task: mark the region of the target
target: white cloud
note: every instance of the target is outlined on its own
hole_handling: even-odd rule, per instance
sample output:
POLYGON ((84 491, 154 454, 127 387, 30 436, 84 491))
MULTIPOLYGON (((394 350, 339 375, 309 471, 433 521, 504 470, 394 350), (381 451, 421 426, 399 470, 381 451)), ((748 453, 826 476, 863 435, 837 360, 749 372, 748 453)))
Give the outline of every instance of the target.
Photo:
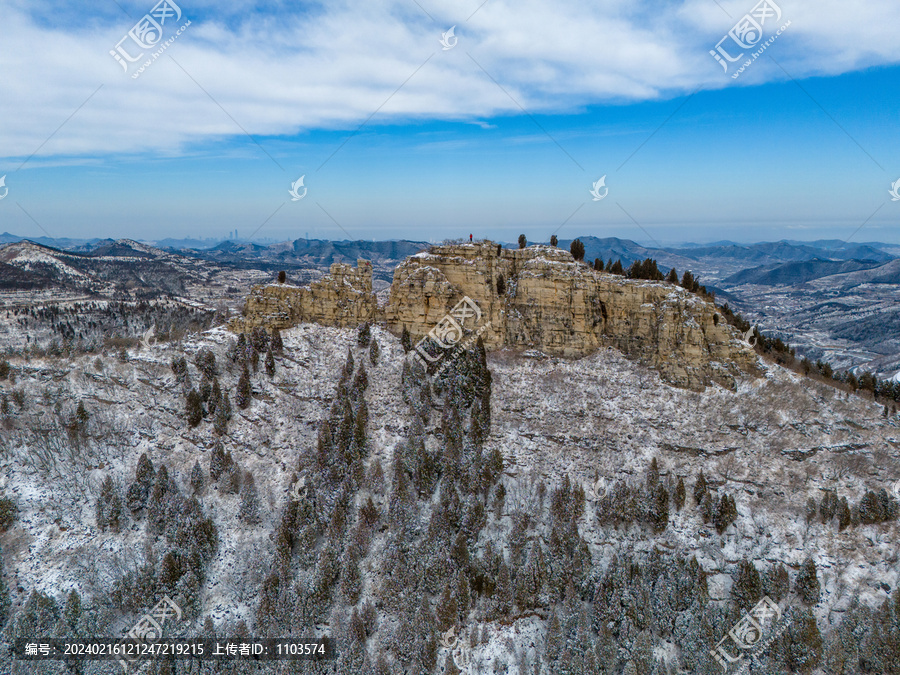
MULTIPOLYGON (((180 152, 191 143, 243 134, 240 128, 165 54, 169 54, 248 132, 255 135, 291 135, 310 128, 354 128, 382 106, 372 122, 410 118, 460 119, 490 128, 482 120, 508 113, 566 111, 597 102, 653 99, 708 88, 744 86, 769 79, 785 79, 784 73, 767 59, 754 65, 737 83, 725 76, 707 52, 754 3, 733 0, 690 0, 681 4, 619 0, 589 5, 577 1, 491 0, 466 21, 479 2, 467 3, 464 11, 422 1, 435 23, 410 0, 328 3, 311 13, 274 17, 242 12, 247 6, 235 2, 218 15, 222 2, 203 5, 203 21, 192 19, 192 3, 181 2, 185 17, 194 23, 137 81, 125 75, 108 52, 134 23, 120 12, 81 26, 51 27, 33 17, 34 6, 19 0, 7 7, 0 31, 0 147, 7 158, 28 157, 101 83, 103 87, 37 154, 45 156, 143 152, 180 152), (438 41, 442 32, 455 23, 459 44, 443 52, 438 41), (509 97, 482 71, 481 66, 504 87, 509 97)), ((891 0, 877 0, 851 5, 831 0, 789 2, 780 3, 791 26, 770 51, 793 77, 837 73, 900 61, 900 16, 891 0)))

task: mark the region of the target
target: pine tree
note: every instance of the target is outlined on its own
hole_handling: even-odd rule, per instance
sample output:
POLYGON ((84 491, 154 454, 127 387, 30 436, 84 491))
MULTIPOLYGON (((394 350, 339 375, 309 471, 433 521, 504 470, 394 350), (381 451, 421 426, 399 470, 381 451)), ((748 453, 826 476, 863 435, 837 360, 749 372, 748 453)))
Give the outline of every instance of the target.
POLYGON ((652 490, 660 483, 660 472, 657 459, 654 455, 651 461, 650 467, 648 469, 646 479, 647 487, 652 490))
POLYGON ((497 276, 496 283, 496 290, 498 295, 501 296, 505 295, 506 291, 506 285, 505 280, 502 274, 497 276))
POLYGON ((667 275, 665 280, 669 283, 674 284, 678 284, 678 276, 676 268, 672 267, 667 275))
POLYGON ((98 528, 102 530, 109 529, 114 532, 118 532, 121 526, 124 514, 120 496, 111 476, 107 475, 102 483, 99 497, 96 506, 96 520, 98 528))
POLYGON ((550 236, 550 245, 553 247, 557 247, 558 243, 558 240, 555 234, 550 236))
POLYGON ((216 434, 220 436, 226 434, 228 421, 231 415, 231 407, 228 392, 223 392, 221 400, 217 403, 214 418, 214 429, 216 434))
POLYGON ((498 571, 496 584, 493 595, 494 613, 497 618, 507 618, 511 612, 514 593, 510 571, 508 566, 505 562, 501 562, 498 571))
POLYGON ((271 345, 274 352, 279 355, 282 355, 284 351, 284 346, 282 337, 279 328, 271 328, 271 345))
POLYGON ((675 496, 674 499, 676 507, 676 510, 680 511, 684 506, 686 497, 686 493, 684 481, 682 477, 679 477, 675 492, 675 496))
POLYGON ((242 409, 246 409, 250 405, 251 397, 250 375, 247 367, 245 364, 237 386, 235 403, 242 409))
POLYGON ((465 571, 462 570, 457 573, 456 580, 456 592, 455 592, 458 608, 461 618, 464 618, 468 613, 472 603, 472 598, 467 575, 465 571))
MULTIPOLYGON (((63 616, 70 630, 77 633, 80 620, 82 616, 82 604, 80 596, 76 589, 72 589, 69 593, 66 600, 63 611, 63 616)), ((0 619, 0 628, 2 628, 2 619, 0 619)), ((0 600, 1 605, 3 600, 0 600)))
POLYGON ((708 489, 708 485, 705 476, 701 470, 693 489, 693 496, 695 503, 699 505, 708 489))
POLYGON ((541 596, 545 590, 545 582, 546 566, 540 544, 535 540, 530 545, 523 570, 517 577, 516 600, 517 605, 523 610, 532 609, 541 605, 541 596))
MULTIPOLYGON (((246 334, 242 332, 238 336, 237 340, 229 350, 233 362, 246 362, 247 354, 247 343, 246 334)), ((174 360, 173 362, 173 371, 174 369, 174 360)))
POLYGON ((380 350, 377 338, 372 338, 371 346, 369 352, 369 360, 371 365, 376 366, 380 355, 380 350))
POLYGON ((352 386, 351 392, 357 399, 361 400, 364 392, 368 386, 368 378, 365 367, 361 363, 359 370, 358 370, 352 386))
POLYGON ((278 283, 283 285, 286 281, 286 271, 283 270, 278 272, 278 283))
POLYGON ((452 561, 456 570, 464 571, 468 569, 469 563, 469 552, 466 537, 462 531, 459 531, 452 544, 449 552, 451 561, 452 561))
POLYGON ((732 599, 741 614, 755 605, 762 597, 762 583, 760 575, 755 566, 745 558, 740 561, 736 570, 732 590, 732 599))
POLYGON ((213 352, 207 348, 202 348, 195 357, 195 364, 199 371, 204 375, 206 379, 211 380, 215 378, 218 374, 215 356, 213 352))
POLYGON ((570 247, 570 251, 573 257, 577 261, 583 261, 585 253, 585 248, 583 243, 578 239, 576 239, 571 242, 570 247))
POLYGON ((650 521, 653 531, 657 533, 663 532, 666 528, 668 524, 669 510, 669 494, 665 487, 658 481, 654 487, 648 490, 651 502, 650 521))
POLYGON ((209 473, 211 481, 217 481, 226 467, 226 456, 224 448, 221 442, 217 441, 214 445, 209 457, 209 473))
POLYGON ((456 598, 452 590, 450 582, 444 584, 443 590, 437 602, 436 609, 437 629, 442 633, 457 623, 459 611, 456 598))
POLYGON ((349 552, 345 555, 340 575, 340 580, 339 587, 342 596, 347 603, 353 605, 358 601, 362 588, 362 578, 359 563, 359 559, 355 547, 350 547, 349 552))
POLYGON ((83 400, 79 400, 76 411, 75 415, 75 419, 78 426, 82 428, 85 427, 89 419, 89 415, 85 408, 83 400))
POLYGON ((839 500, 835 492, 828 490, 823 497, 819 507, 819 512, 823 523, 828 523, 832 520, 836 513, 839 505, 839 500))
POLYGON ((404 351, 408 353, 412 349, 411 338, 408 330, 406 326, 404 326, 402 331, 401 338, 401 345, 404 351))
POLYGON ((737 516, 737 511, 734 499, 726 493, 722 497, 719 501, 715 511, 714 524, 719 534, 724 533, 728 526, 736 520, 737 516))
POLYGON ((859 516, 861 524, 872 524, 882 522, 885 520, 883 505, 877 494, 872 491, 867 491, 860 502, 859 507, 859 516))
POLYGON ((146 453, 142 453, 138 461, 135 476, 135 482, 130 485, 126 494, 126 504, 129 510, 133 513, 144 508, 152 486, 155 474, 152 462, 148 457, 146 453))
POLYGON ((837 512, 839 527, 839 531, 842 531, 848 527, 851 523, 851 513, 848 501, 846 497, 841 497, 837 507, 837 512))
MULTIPOLYGON (((785 654, 785 662, 792 672, 811 673, 821 660, 823 643, 814 615, 810 609, 805 608, 795 613, 795 619, 781 640, 785 654)), ((893 668, 889 669, 894 672, 893 668)))
POLYGON ((817 575, 815 562, 808 556, 801 566, 794 583, 794 589, 804 603, 811 605, 818 603, 820 594, 820 584, 817 575))
POLYGON ((253 329, 250 336, 250 342, 254 350, 258 353, 262 353, 267 350, 269 343, 269 335, 263 327, 259 326, 253 329))
POLYGON ((171 367, 177 383, 181 385, 182 391, 186 393, 190 388, 190 375, 188 369, 187 362, 183 355, 178 357, 173 357, 171 367))
POLYGON ((0 499, 0 532, 3 532, 9 529, 16 520, 18 512, 18 508, 15 502, 10 498, 5 497, 0 499))
POLYGON ((190 479, 190 484, 194 494, 202 494, 205 484, 205 477, 199 462, 197 460, 191 470, 190 479))
POLYGON ((354 424, 353 439, 358 449, 365 448, 367 440, 368 409, 365 400, 361 398, 355 417, 354 424))
POLYGON ((223 472, 219 482, 220 487, 225 493, 232 494, 240 493, 243 475, 239 465, 233 459, 230 453, 226 451, 223 472))
POLYGON ((222 399, 222 391, 218 379, 214 378, 212 382, 209 398, 207 404, 207 409, 210 415, 215 415, 216 410, 222 399))
POLYGON ((241 501, 239 513, 240 520, 249 524, 257 524, 259 521, 259 505, 257 492, 254 478, 251 472, 247 471, 244 476, 240 492, 241 501))
POLYGON ((199 425, 202 420, 203 414, 203 409, 200 395, 196 389, 192 388, 186 398, 186 415, 189 426, 193 428, 199 425))
POLYGON ((765 594, 777 602, 781 601, 788 593, 790 589, 790 581, 788 571, 781 562, 769 568, 764 583, 765 594))
POLYGON ((366 348, 369 346, 371 339, 371 322, 366 322, 358 327, 357 342, 358 346, 362 348, 366 348))
POLYGON ((523 249, 526 248, 527 244, 527 240, 525 235, 524 234, 520 234, 518 238, 518 245, 519 249, 523 249))
POLYGON ((271 378, 275 375, 275 363, 273 351, 271 344, 266 353, 265 364, 265 368, 267 375, 271 378))

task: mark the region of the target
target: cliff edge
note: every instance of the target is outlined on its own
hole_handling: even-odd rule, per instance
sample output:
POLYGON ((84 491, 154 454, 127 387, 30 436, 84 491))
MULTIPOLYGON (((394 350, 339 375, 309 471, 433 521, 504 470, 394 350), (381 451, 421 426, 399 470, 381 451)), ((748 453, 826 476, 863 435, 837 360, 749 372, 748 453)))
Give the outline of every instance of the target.
POLYGON ((595 270, 559 248, 537 245, 521 249, 503 249, 490 242, 472 244, 437 246, 409 258, 396 268, 386 305, 380 308, 371 287, 371 264, 361 259, 355 268, 345 264, 332 264, 330 274, 306 287, 272 284, 254 287, 248 297, 244 316, 233 319, 228 328, 239 333, 258 326, 283 329, 306 321, 345 328, 368 321, 384 323, 393 333, 408 328, 414 343, 442 324, 449 311, 467 296, 474 311, 487 348, 535 348, 554 355, 579 358, 603 347, 613 347, 656 368, 669 383, 697 390, 713 382, 734 389, 736 375, 757 372, 757 354, 741 340, 739 332, 729 325, 713 303, 670 283, 630 279, 595 270))

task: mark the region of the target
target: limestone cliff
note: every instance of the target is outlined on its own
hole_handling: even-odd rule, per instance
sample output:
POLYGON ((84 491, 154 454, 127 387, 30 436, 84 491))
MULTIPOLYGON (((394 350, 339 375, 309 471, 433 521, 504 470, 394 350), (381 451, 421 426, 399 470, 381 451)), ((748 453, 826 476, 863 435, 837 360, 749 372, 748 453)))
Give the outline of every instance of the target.
POLYGON ((546 246, 498 250, 496 243, 438 246, 409 258, 395 270, 387 306, 379 308, 371 291, 371 269, 361 260, 356 271, 345 265, 333 265, 331 275, 307 288, 272 285, 254 288, 247 302, 246 316, 232 322, 232 330, 244 330, 258 325, 282 328, 305 321, 348 327, 368 320, 384 322, 395 333, 406 327, 415 342, 429 333, 464 296, 474 300, 480 313, 479 325, 490 324, 482 336, 488 349, 507 347, 536 348, 553 355, 580 356, 609 345, 656 367, 666 380, 683 387, 701 388, 713 381, 732 388, 736 374, 755 371, 756 356, 718 312, 714 304, 671 284, 627 279, 602 272, 575 261, 568 251, 546 246))
POLYGON ((236 332, 248 331, 258 326, 283 329, 305 321, 330 326, 354 326, 373 319, 376 306, 375 297, 372 293, 372 269, 369 261, 359 260, 356 269, 345 263, 335 263, 331 265, 329 274, 305 287, 299 287, 287 284, 272 284, 253 287, 247 299, 243 315, 230 320, 229 328, 236 332))

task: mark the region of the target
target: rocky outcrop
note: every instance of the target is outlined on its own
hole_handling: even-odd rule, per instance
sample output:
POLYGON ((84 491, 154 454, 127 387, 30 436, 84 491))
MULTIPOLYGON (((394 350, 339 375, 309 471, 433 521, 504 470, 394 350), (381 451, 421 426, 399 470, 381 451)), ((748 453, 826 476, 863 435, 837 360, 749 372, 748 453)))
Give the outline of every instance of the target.
MULTIPOLYGON (((348 327, 368 320, 384 322, 395 333, 406 327, 416 342, 430 333, 434 336, 448 335, 447 343, 455 342, 454 326, 444 318, 464 297, 470 298, 466 329, 482 328, 482 338, 489 349, 505 347, 537 348, 549 354, 577 357, 609 345, 656 367, 669 383, 696 389, 714 382, 733 388, 735 375, 756 370, 756 354, 740 340, 740 334, 726 323, 714 304, 671 284, 629 279, 599 271, 574 260, 568 251, 546 246, 533 246, 523 249, 498 249, 497 244, 486 243, 437 247, 409 258, 395 270, 387 306, 379 308, 371 291, 371 270, 361 260, 356 270, 333 264, 331 276, 305 289, 277 286, 255 287, 248 300, 246 316, 234 322, 235 331, 258 325, 284 327, 305 321, 348 327)), ((456 325, 465 323, 458 315, 456 325)))
POLYGON ((255 286, 248 297, 242 316, 233 318, 229 323, 229 328, 236 332, 245 332, 259 326, 282 329, 304 322, 310 322, 339 327, 355 326, 374 319, 376 306, 375 296, 372 292, 372 269, 369 261, 359 260, 356 268, 344 263, 335 263, 331 265, 329 274, 305 287, 300 287, 288 284, 272 284, 255 286))

